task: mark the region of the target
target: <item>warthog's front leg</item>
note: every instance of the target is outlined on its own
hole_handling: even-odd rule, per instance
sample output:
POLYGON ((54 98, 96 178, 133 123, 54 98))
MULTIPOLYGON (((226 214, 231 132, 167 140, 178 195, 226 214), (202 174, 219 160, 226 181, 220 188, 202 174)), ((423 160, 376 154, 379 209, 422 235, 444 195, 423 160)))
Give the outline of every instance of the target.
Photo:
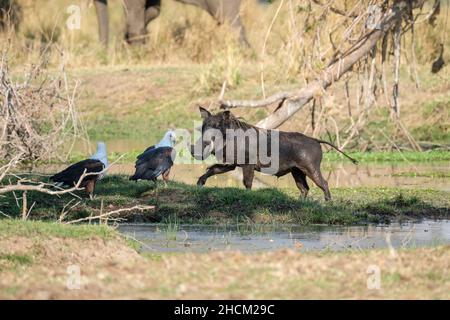
POLYGON ((237 165, 234 165, 216 164, 209 167, 208 168, 205 174, 200 177, 197 182, 198 187, 199 186, 203 186, 208 178, 214 175, 223 173, 231 171, 235 169, 237 165))

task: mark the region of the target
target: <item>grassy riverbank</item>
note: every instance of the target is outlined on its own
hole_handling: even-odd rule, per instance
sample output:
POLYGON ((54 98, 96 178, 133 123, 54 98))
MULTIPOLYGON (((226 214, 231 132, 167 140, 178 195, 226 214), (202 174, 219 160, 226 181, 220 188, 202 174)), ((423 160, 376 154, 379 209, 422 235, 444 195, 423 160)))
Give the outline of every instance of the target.
POLYGON ((236 252, 222 252, 203 254, 163 254, 139 255, 113 228, 101 226, 70 226, 52 223, 0 220, 0 298, 13 299, 96 299, 119 298, 182 299, 284 299, 339 298, 449 299, 450 285, 450 246, 401 250, 394 253, 384 250, 307 253, 297 250, 286 250, 274 252, 247 254, 236 252), (68 268, 79 268, 81 275, 79 289, 68 289, 68 268), (367 287, 369 271, 378 266, 380 273, 380 289, 371 289, 367 287))
MULTIPOLYGON (((265 224, 282 223, 292 223, 305 225, 314 223, 337 224, 351 224, 371 222, 389 222, 395 220, 431 218, 448 218, 450 214, 450 192, 427 189, 405 189, 380 187, 342 188, 332 188, 333 201, 325 202, 321 191, 317 188, 313 187, 307 200, 300 199, 298 190, 291 188, 287 189, 265 188, 248 191, 240 188, 199 187, 171 181, 165 188, 160 181, 156 189, 150 182, 142 181, 136 183, 121 175, 112 175, 105 178, 97 184, 96 198, 92 201, 85 198, 80 200, 70 195, 58 197, 28 192, 28 203, 35 203, 30 214, 31 219, 57 220, 62 212, 66 212, 65 221, 77 218, 86 217, 122 208, 127 208, 137 205, 154 205, 155 209, 144 213, 132 212, 120 217, 132 221, 139 221, 169 223, 200 223, 204 224, 227 223, 261 223, 265 224)), ((17 217, 22 213, 20 195, 8 194, 0 201, 0 211, 9 216, 17 217)), ((85 197, 84 191, 79 191, 78 195, 85 197)))

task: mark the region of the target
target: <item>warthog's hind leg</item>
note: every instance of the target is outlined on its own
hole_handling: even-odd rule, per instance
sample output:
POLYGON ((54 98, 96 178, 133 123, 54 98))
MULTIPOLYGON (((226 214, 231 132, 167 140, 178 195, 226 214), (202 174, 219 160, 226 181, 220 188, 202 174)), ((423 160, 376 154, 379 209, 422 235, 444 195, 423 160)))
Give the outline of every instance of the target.
POLYGON ((292 175, 295 181, 297 186, 301 193, 302 198, 304 199, 306 198, 309 191, 309 187, 306 180, 306 174, 301 170, 297 168, 293 168, 291 172, 292 175))
POLYGON ((309 170, 306 172, 309 178, 320 188, 321 188, 324 193, 325 200, 327 201, 331 200, 331 196, 327 182, 323 177, 319 167, 319 169, 313 170, 309 170))

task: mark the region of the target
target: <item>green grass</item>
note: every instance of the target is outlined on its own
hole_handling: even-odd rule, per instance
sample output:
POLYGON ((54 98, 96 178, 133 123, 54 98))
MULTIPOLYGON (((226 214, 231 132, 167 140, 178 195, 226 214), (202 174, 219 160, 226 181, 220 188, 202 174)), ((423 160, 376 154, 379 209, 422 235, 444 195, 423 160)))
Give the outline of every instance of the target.
POLYGON ((395 173, 391 175, 394 177, 418 177, 437 178, 450 178, 450 173, 448 172, 423 172, 419 173, 413 172, 402 172, 398 173, 395 173))
POLYGON ((34 236, 57 237, 64 238, 87 239, 94 237, 99 237, 103 239, 110 239, 116 237, 117 235, 116 231, 110 227, 102 225, 67 225, 55 222, 31 221, 25 221, 13 219, 0 219, 0 237, 13 236, 36 237, 34 236))
MULTIPOLYGON (((138 204, 155 205, 156 210, 140 213, 130 213, 121 217, 130 221, 139 221, 164 223, 170 226, 169 236, 172 229, 182 223, 214 224, 219 223, 245 223, 249 222, 267 224, 277 223, 316 224, 353 224, 371 222, 389 222, 395 220, 425 218, 448 218, 450 211, 450 192, 425 189, 405 189, 380 187, 374 188, 331 188, 333 202, 324 202, 322 191, 313 187, 307 200, 299 199, 299 191, 295 189, 280 189, 270 188, 247 190, 239 188, 199 187, 171 181, 166 189, 160 182, 156 189, 146 181, 132 182, 126 176, 112 175, 106 177, 97 184, 96 197, 92 202, 85 198, 67 215, 66 221, 99 213, 103 201, 103 212, 119 208, 131 207, 138 204)), ((64 206, 71 200, 71 196, 54 197, 28 192, 28 203, 37 202, 31 213, 31 219, 57 220, 64 206)), ((10 194, 0 201, 0 210, 14 217, 19 217, 21 210, 16 204, 14 196, 10 194)), ((75 233, 88 236, 94 231, 87 225, 85 230, 73 229, 75 233)), ((40 232, 31 224, 26 226, 19 225, 16 229, 25 228, 22 232, 40 232)), ((60 225, 48 226, 48 232, 59 232, 60 225)), ((5 227, 15 230, 14 222, 1 226, 0 235, 5 227)), ((103 228, 93 230, 109 235, 110 229, 103 228)), ((70 233, 72 229, 63 228, 60 232, 70 233)), ((79 196, 86 196, 80 191, 79 196)))
MULTIPOLYGON (((115 228, 105 225, 91 224, 93 225, 84 224, 70 225, 59 223, 52 221, 25 220, 17 219, 0 219, 0 239, 16 236, 31 238, 50 238, 54 237, 81 240, 87 240, 95 238, 100 238, 104 240, 110 240, 123 238, 126 245, 134 250, 139 251, 141 244, 132 238, 125 236, 117 232, 115 228)), ((33 261, 32 256, 21 254, 5 254, 0 251, 0 271, 2 260, 7 262, 14 267, 19 266, 26 266, 32 264, 33 261)))
MULTIPOLYGON (((431 151, 426 151, 422 152, 412 151, 405 151, 401 152, 397 151, 387 152, 380 151, 368 152, 348 152, 349 155, 357 160, 361 163, 380 162, 387 162, 391 163, 402 162, 425 162, 446 161, 450 161, 450 151, 436 150, 431 151)), ((324 161, 329 162, 342 161, 346 161, 346 158, 339 153, 333 151, 324 153, 324 161)))
POLYGON ((19 268, 23 267, 27 267, 31 265, 32 265, 34 260, 32 255, 27 253, 5 253, 1 252, 1 248, 0 251, 0 273, 5 270, 19 270, 19 268))
POLYGON ((435 143, 439 143, 448 144, 450 140, 450 128, 448 120, 448 116, 450 113, 450 98, 445 99, 439 99, 428 103, 423 106, 422 111, 422 115, 423 119, 434 118, 436 123, 430 124, 425 122, 421 125, 414 128, 411 132, 416 139, 420 141, 432 141, 435 143))
POLYGON ((1 253, 0 251, 0 262, 5 261, 15 266, 24 266, 31 265, 33 261, 32 257, 28 255, 24 254, 11 254, 1 253))

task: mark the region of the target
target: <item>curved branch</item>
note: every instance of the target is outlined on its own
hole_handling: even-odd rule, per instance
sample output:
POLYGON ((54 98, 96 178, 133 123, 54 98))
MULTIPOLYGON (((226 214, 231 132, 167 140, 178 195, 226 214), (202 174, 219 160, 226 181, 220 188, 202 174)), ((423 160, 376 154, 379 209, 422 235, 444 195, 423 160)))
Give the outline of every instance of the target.
POLYGON ((323 6, 328 6, 326 7, 330 9, 330 11, 336 14, 350 18, 356 18, 358 15, 354 13, 346 13, 345 11, 338 8, 336 8, 328 4, 324 4, 322 3, 318 0, 311 0, 318 5, 323 6))
POLYGON ((96 216, 90 217, 81 218, 79 219, 66 222, 66 224, 72 224, 81 222, 86 221, 90 221, 94 220, 101 219, 114 215, 125 212, 140 211, 140 212, 145 211, 151 210, 155 208, 155 206, 151 205, 138 205, 128 208, 123 208, 111 211, 106 213, 100 214, 96 216))
POLYGON ((292 96, 292 92, 280 92, 282 93, 277 93, 265 99, 259 100, 229 100, 219 101, 221 109, 225 109, 241 107, 255 108, 260 107, 264 107, 275 103, 288 98, 292 96))
POLYGON ((233 100, 221 102, 222 108, 249 107, 262 107, 277 102, 281 105, 272 114, 258 123, 257 126, 268 129, 276 128, 280 126, 312 99, 316 93, 321 92, 338 80, 347 72, 352 69, 353 65, 369 53, 376 45, 386 32, 394 27, 398 21, 402 20, 402 15, 409 7, 408 1, 405 0, 398 3, 393 7, 384 13, 375 29, 371 30, 349 49, 344 53, 333 63, 323 70, 319 79, 310 83, 305 87, 293 92, 284 92, 273 95, 267 99, 259 100, 242 100, 244 101, 233 100))

